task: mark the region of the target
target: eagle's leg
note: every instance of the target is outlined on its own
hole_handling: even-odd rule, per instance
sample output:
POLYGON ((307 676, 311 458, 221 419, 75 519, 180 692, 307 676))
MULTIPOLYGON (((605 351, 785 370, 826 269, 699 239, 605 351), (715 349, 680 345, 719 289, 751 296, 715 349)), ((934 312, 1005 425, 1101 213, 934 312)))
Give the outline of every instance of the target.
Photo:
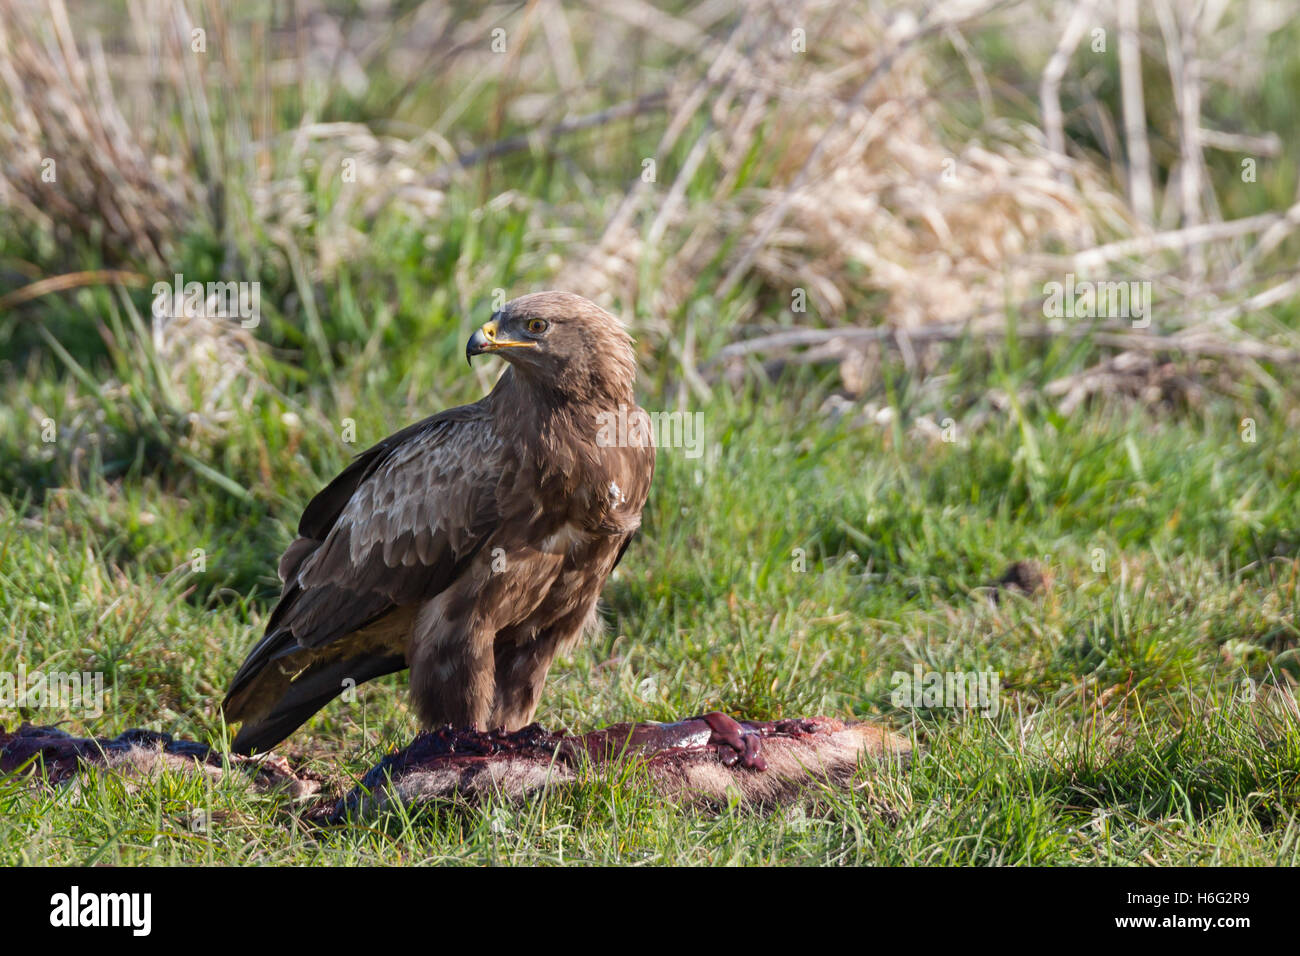
POLYGON ((730 766, 739 761, 744 768, 755 770, 766 770, 766 762, 761 753, 761 739, 760 735, 748 730, 731 716, 716 711, 701 715, 700 719, 704 720, 710 728, 711 733, 709 745, 730 748, 734 753, 719 752, 719 756, 725 766, 730 766))
POLYGON ((585 601, 581 601, 569 612, 539 631, 528 622, 498 632, 495 638, 495 695, 489 726, 512 731, 520 729, 532 722, 539 703, 548 671, 558 653, 569 648, 584 634, 590 635, 600 633, 601 624, 595 608, 598 585, 591 589, 585 601))
POLYGON ((488 730, 495 689, 495 667, 493 653, 493 632, 479 621, 472 619, 459 627, 447 626, 441 597, 428 603, 417 617, 407 654, 411 672, 410 688, 411 700, 423 727, 427 730, 447 725, 461 729, 488 730))
POLYGON ((519 643, 509 631, 498 635, 494 652, 495 662, 495 693, 489 724, 492 729, 503 728, 508 731, 515 731, 527 725, 533 720, 549 668, 558 651, 559 637, 553 633, 543 633, 533 640, 519 643))

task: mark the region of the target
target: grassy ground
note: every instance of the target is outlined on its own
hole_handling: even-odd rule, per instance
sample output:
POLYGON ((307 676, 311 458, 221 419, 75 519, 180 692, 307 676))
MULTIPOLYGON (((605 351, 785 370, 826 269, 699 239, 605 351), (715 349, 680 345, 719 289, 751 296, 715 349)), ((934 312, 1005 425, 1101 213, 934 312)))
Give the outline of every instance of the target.
MULTIPOLYGON (((5 862, 555 861, 988 863, 1147 862, 1294 863, 1299 853, 1300 739, 1292 699, 1271 689, 1295 671, 1300 562, 1295 559, 1300 443, 1284 406, 1266 417, 1254 444, 1240 440, 1240 411, 1227 402, 1194 416, 1098 409, 1065 423, 1038 412, 1005 417, 952 444, 916 435, 903 424, 917 409, 904 401, 897 427, 829 425, 818 417, 814 383, 800 402, 720 401, 701 410, 715 455, 696 460, 665 451, 643 534, 606 593, 610 635, 578 650, 554 670, 539 719, 580 728, 620 719, 667 719, 718 706, 753 717, 822 713, 873 717, 915 735, 926 754, 913 766, 864 775, 863 787, 784 816, 677 812, 623 781, 597 781, 574 798, 310 835, 285 800, 192 780, 163 779, 134 794, 105 776, 81 792, 41 793, 6 784, 0 853, 5 862), (891 706, 892 675, 921 662, 927 671, 996 670, 1003 686, 996 718, 950 710, 906 711, 891 706), (1030 556, 1051 569, 1045 594, 992 601, 980 588, 1013 560, 1030 556), (212 815, 206 833, 190 829, 195 811, 212 815)), ((105 716, 84 726, 110 733, 135 724, 198 738, 219 733, 212 706, 258 628, 273 593, 270 545, 287 542, 294 509, 268 503, 261 535, 202 502, 217 494, 196 477, 182 494, 158 492, 156 477, 57 494, 4 513, 2 621, 13 638, 2 662, 105 671, 109 687, 105 716), (210 555, 203 574, 154 569, 183 566, 191 546, 210 555), (244 568, 260 569, 260 578, 238 587, 244 568)), ((288 752, 344 782, 414 732, 399 678, 364 687, 357 704, 336 703, 290 742, 288 752)), ((431 357, 420 375, 469 375, 431 357)), ((272 449, 273 461, 294 461, 306 488, 311 465, 272 449)))
MULTIPOLYGON (((574 793, 521 806, 389 814, 372 825, 315 831, 287 797, 168 775, 131 790, 113 775, 90 773, 80 788, 52 790, 0 779, 0 863, 466 863, 1293 864, 1300 860, 1300 719, 1293 690, 1300 671, 1300 394, 1281 365, 1179 365, 1191 385, 1133 397, 1104 390, 1066 415, 1042 387, 1114 353, 1086 337, 1001 337, 951 343, 918 365, 885 350, 860 389, 848 389, 833 364, 792 367, 736 385, 684 385, 683 355, 706 359, 753 328, 822 321, 788 313, 789 290, 758 274, 719 295, 730 262, 726 248, 699 263, 689 304, 663 310, 648 296, 625 306, 642 346, 641 404, 700 415, 705 454, 663 449, 642 531, 603 596, 609 633, 556 664, 537 719, 548 726, 590 727, 627 719, 671 719, 715 708, 754 718, 816 714, 874 719, 915 738, 921 753, 910 765, 863 769, 859 786, 778 814, 685 812, 664 804, 634 778, 594 779, 574 793), (998 713, 897 706, 894 674, 922 670, 998 673, 998 713), (1035 560, 1047 573, 1043 591, 992 598, 988 584, 1018 560, 1035 560)), ((463 344, 499 287, 511 295, 551 284, 568 241, 605 221, 615 204, 601 188, 624 188, 659 139, 663 117, 544 163, 517 155, 449 186, 432 221, 386 212, 369 221, 359 251, 323 266, 338 183, 310 166, 299 177, 313 224, 290 239, 202 221, 180 231, 165 267, 195 278, 229 274, 230 242, 252 241, 233 277, 263 281, 263 322, 250 336, 158 338, 146 287, 94 285, 25 302, 0 317, 0 669, 102 671, 108 691, 102 716, 45 709, 0 711, 0 724, 24 719, 107 735, 138 725, 198 740, 221 740, 216 704, 275 603, 275 562, 308 498, 359 450, 409 421, 482 395, 496 369, 464 367, 463 344)), ((283 752, 345 787, 415 731, 400 675, 362 687, 356 703, 334 702, 286 744, 283 752)), ((89 242, 32 234, 8 222, 0 237, 0 274, 28 281, 77 268, 139 266, 89 242)), ((424 124, 431 91, 378 77, 364 97, 295 105, 326 117, 424 124)), ((1288 159, 1263 170, 1259 190, 1223 190, 1239 215, 1286 205, 1296 168, 1288 159)), ((461 101, 471 142, 501 135, 502 84, 494 81, 461 101)), ((1293 303, 1240 317, 1251 331, 1292 335, 1298 324, 1293 303)), ((777 174, 782 158, 756 149, 733 186, 737 195, 777 174)), ((706 206, 721 169, 710 155, 684 187, 706 206)), ((1066 89, 1071 136, 1086 141, 1087 95, 1066 89)), ((688 160, 690 136, 661 156, 665 190, 688 160)), ((972 42, 1013 78, 1014 50, 992 51, 994 30, 972 42)), ((872 321, 870 283, 850 295, 850 320, 872 321)), ((955 55, 935 72, 968 84, 955 55)), ((1260 268, 1286 270, 1284 244, 1260 268)), ((210 120, 224 135, 226 107, 210 120)))

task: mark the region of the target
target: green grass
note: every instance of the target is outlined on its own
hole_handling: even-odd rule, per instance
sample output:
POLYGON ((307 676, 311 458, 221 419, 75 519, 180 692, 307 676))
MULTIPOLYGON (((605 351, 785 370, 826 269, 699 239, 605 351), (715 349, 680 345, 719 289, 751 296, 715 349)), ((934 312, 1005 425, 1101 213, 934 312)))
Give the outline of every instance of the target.
MULTIPOLYGON (((872 718, 916 737, 925 752, 911 767, 864 773, 860 789, 821 796, 805 809, 765 816, 733 808, 718 816, 666 807, 633 779, 593 780, 572 794, 519 807, 390 815, 373 826, 312 833, 285 796, 253 795, 234 783, 167 777, 130 790, 110 774, 92 774, 82 789, 51 792, 6 784, 0 862, 393 862, 1294 863, 1299 853, 1300 726, 1289 696, 1273 689, 1295 677, 1300 566, 1295 557, 1300 445, 1284 408, 1262 410, 1256 443, 1240 440, 1241 409, 1222 401, 1197 416, 1104 405, 1060 423, 1045 409, 997 417, 950 445, 907 427, 924 402, 900 407, 900 427, 828 423, 817 414, 819 384, 810 378, 789 390, 803 399, 741 394, 701 406, 710 452, 698 460, 664 450, 642 535, 606 591, 608 636, 580 648, 555 668, 538 718, 578 729, 623 719, 667 719, 719 706, 754 718, 817 713, 872 718), (892 672, 923 669, 999 672, 1001 704, 995 719, 948 710, 906 711, 891 706, 892 672), (980 588, 1014 559, 1045 560, 1052 577, 1047 593, 992 602, 980 588), (204 832, 189 825, 199 811, 213 820, 204 832)), ((278 462, 266 486, 250 484, 261 534, 244 534, 238 507, 199 475, 102 477, 0 511, 0 622, 10 635, 0 665, 103 671, 108 688, 104 717, 71 725, 102 734, 140 725, 199 739, 220 739, 214 704, 271 607, 275 550, 287 541, 301 501, 337 462, 331 433, 309 430, 292 456, 265 414, 244 427, 278 462), (184 568, 193 547, 208 555, 202 574, 184 568)), ((355 704, 336 702, 290 741, 287 750, 343 784, 414 733, 400 677, 366 686, 355 704)), ((372 437, 411 417, 385 405, 372 437)), ((421 373, 470 376, 430 355, 421 373)), ((43 451, 9 431, 8 454, 43 451)), ((41 710, 23 715, 42 723, 66 716, 41 710)), ((392 385, 377 380, 367 393, 377 401, 392 385)))

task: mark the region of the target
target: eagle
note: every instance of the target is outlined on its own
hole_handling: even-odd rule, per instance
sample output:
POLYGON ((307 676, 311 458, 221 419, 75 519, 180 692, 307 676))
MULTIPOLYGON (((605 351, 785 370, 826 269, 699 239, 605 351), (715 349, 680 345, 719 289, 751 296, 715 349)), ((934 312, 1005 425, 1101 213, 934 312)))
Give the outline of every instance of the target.
POLYGON ((261 637, 238 670, 221 708, 228 723, 242 723, 231 748, 241 754, 267 750, 287 737, 338 694, 365 681, 409 667, 411 705, 423 726, 514 731, 532 722, 553 659, 599 625, 597 598, 640 525, 654 470, 655 450, 649 416, 635 402, 636 362, 632 339, 616 317, 579 295, 548 290, 506 302, 468 341, 465 357, 497 353, 508 363, 492 390, 479 401, 433 415, 391 435, 360 454, 309 502, 278 568, 283 590, 261 637))

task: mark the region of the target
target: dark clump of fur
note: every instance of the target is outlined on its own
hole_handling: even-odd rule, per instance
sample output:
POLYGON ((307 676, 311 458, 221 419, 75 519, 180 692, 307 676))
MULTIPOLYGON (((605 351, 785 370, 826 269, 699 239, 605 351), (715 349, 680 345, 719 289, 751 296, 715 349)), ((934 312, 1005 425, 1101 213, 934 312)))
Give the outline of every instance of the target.
POLYGON ((1046 588, 1049 576, 1040 564, 1031 560, 1023 560, 1012 563, 998 579, 984 586, 990 588, 992 597, 995 602, 1000 601, 1001 593, 1005 591, 1012 591, 1028 597, 1046 588))

